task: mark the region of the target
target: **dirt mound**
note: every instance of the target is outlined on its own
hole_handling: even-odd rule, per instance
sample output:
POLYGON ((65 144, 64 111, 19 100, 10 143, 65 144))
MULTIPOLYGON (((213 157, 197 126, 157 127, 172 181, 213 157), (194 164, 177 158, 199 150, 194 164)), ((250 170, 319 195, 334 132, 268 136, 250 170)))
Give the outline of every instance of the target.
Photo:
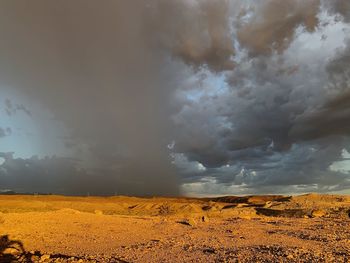
POLYGON ((346 196, 311 194, 296 196, 269 195, 261 196, 228 196, 213 198, 140 198, 120 196, 116 197, 76 197, 50 196, 7 196, 0 196, 0 213, 11 213, 42 212, 59 211, 69 213, 76 213, 83 212, 102 215, 154 216, 174 216, 185 217, 192 214, 203 215, 211 217, 233 216, 234 217, 256 217, 257 215, 266 216, 312 216, 317 213, 312 211, 324 211, 322 216, 326 216, 334 214, 346 214, 350 207, 350 198, 346 196))
POLYGON ((228 196, 220 197, 209 199, 205 199, 203 200, 208 200, 216 202, 231 203, 235 204, 244 203, 255 205, 265 204, 265 203, 270 201, 281 202, 286 202, 290 200, 292 196, 272 195, 267 195, 263 196, 228 196))

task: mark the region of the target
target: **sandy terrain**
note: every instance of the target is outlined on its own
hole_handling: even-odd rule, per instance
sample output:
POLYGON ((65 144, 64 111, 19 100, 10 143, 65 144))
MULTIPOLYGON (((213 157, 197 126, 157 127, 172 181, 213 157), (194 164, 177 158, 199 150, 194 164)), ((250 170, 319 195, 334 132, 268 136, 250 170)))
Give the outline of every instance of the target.
POLYGON ((342 196, 312 194, 303 196, 289 197, 275 196, 231 197, 200 199, 162 198, 100 197, 22 196, 0 196, 0 262, 346 262, 350 261, 350 197, 342 196))

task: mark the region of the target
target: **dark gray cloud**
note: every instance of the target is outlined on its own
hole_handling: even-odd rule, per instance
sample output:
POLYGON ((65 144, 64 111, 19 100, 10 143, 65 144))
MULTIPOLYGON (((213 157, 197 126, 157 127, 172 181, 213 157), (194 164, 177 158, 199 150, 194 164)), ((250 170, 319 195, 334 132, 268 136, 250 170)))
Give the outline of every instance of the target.
POLYGON ((29 116, 33 115, 32 114, 24 105, 20 104, 13 104, 13 102, 9 99, 5 99, 5 103, 4 101, 5 106, 4 110, 8 116, 11 116, 15 114, 19 111, 21 111, 28 115, 29 116))
POLYGON ((350 5, 349 1, 343 0, 323 0, 323 3, 329 12, 333 14, 338 14, 342 16, 345 21, 349 22, 350 20, 350 5))
POLYGON ((196 184, 202 180, 204 189, 200 189, 210 194, 217 194, 216 190, 223 194, 229 193, 233 191, 237 193, 263 194, 276 193, 292 193, 312 191, 322 192, 337 191, 343 190, 349 188, 350 181, 348 173, 332 167, 333 163, 348 161, 348 157, 343 157, 341 153, 344 146, 349 144, 349 140, 344 138, 329 138, 301 144, 294 144, 289 151, 279 152, 264 148, 250 150, 249 159, 245 158, 238 158, 239 161, 229 166, 223 166, 219 168, 211 168, 204 170, 193 169, 185 178, 185 190, 199 193, 196 184))
POLYGON ((348 135, 350 131, 349 121, 350 119, 350 96, 347 92, 347 94, 343 94, 336 98, 328 102, 319 109, 315 109, 315 111, 305 116, 301 116, 290 132, 290 136, 301 139, 306 140, 325 137, 332 135, 348 135))
MULTIPOLYGON (((30 193, 34 192, 45 193, 53 193, 75 195, 113 195, 117 194, 124 195, 130 195, 130 188, 135 193, 142 195, 148 195, 155 193, 162 195, 169 195, 167 187, 162 191, 159 187, 159 181, 154 181, 152 176, 147 177, 150 182, 143 181, 137 176, 141 171, 130 172, 128 167, 128 177, 117 175, 115 169, 108 167, 102 167, 87 170, 81 167, 81 162, 77 159, 58 157, 48 157, 40 158, 36 156, 26 159, 13 157, 13 153, 0 153, 0 157, 4 159, 4 163, 0 167, 0 184, 2 189, 11 189, 20 193, 30 193)), ((145 165, 141 169, 154 169, 145 165)), ((131 169, 139 169, 137 166, 131 169)), ((149 161, 147 165, 152 165, 149 161)), ((153 165, 160 166, 157 163, 153 165)))
POLYGON ((12 129, 10 127, 2 128, 0 126, 0 138, 4 137, 9 136, 12 134, 12 129))
POLYGON ((0 138, 3 137, 7 136, 6 135, 6 131, 2 128, 0 128, 0 138))
POLYGON ((333 135, 348 135, 350 131, 350 128, 348 124, 350 119, 350 88, 349 84, 350 76, 350 71, 349 67, 350 63, 350 42, 349 39, 346 43, 346 48, 336 53, 338 54, 327 64, 326 69, 328 76, 329 85, 328 89, 332 92, 327 97, 325 102, 320 105, 316 105, 313 110, 299 116, 296 120, 294 126, 290 132, 290 136, 294 138, 298 138, 303 140, 307 140, 325 137, 333 135))
POLYGON ((5 111, 9 117, 10 116, 15 112, 15 110, 11 101, 12 100, 6 99, 5 102, 5 111))
POLYGON ((14 158, 12 153, 1 153, 0 155, 5 161, 0 167, 0 184, 2 189, 11 189, 20 193, 30 193, 34 192, 45 193, 57 193, 75 195, 86 195, 90 194, 103 195, 105 194, 110 195, 116 194, 119 189, 120 194, 127 194, 122 187, 123 185, 110 175, 108 176, 105 171, 101 171, 100 176, 88 173, 86 170, 77 168, 77 160, 67 158, 51 157, 46 157, 41 159, 35 156, 28 159, 14 158))
MULTIPOLYGON (((136 181, 135 186, 123 184, 130 194, 165 194, 172 195, 178 193, 176 178, 167 160, 165 127, 162 123, 165 119, 167 95, 163 83, 162 76, 157 75, 161 70, 160 63, 162 58, 157 54, 158 50, 151 50, 147 32, 143 31, 143 13, 146 9, 146 3, 120 3, 113 1, 107 1, 102 4, 82 1, 73 2, 65 1, 55 4, 44 1, 35 1, 31 4, 18 1, 1 4, 1 21, 0 32, 5 40, 1 45, 1 56, 5 56, 0 66, 0 73, 3 85, 8 85, 22 92, 34 103, 39 103, 53 112, 56 118, 62 121, 71 129, 73 138, 84 144, 91 158, 87 161, 96 182, 89 181, 91 186, 98 182, 98 173, 103 181, 123 177, 117 181, 129 180, 136 181)), ((7 108, 12 112, 17 109, 11 102, 7 102, 7 108)))
POLYGON ((300 65, 300 70, 294 74, 280 74, 279 71, 282 65, 273 59, 269 60, 265 58, 255 58, 242 63, 229 75, 227 91, 217 95, 201 97, 197 103, 186 104, 174 117, 175 123, 180 124, 176 147, 179 152, 188 152, 189 160, 196 160, 209 167, 219 167, 228 163, 236 158, 240 160, 241 156, 235 156, 237 151, 258 147, 266 147, 272 143, 274 150, 283 151, 290 149, 291 145, 301 139, 292 137, 290 133, 299 118, 324 100, 321 86, 324 79, 317 74, 317 78, 314 72, 315 68, 310 68, 306 65, 300 65), (310 75, 316 78, 309 77, 310 75))
MULTIPOLYGON (((232 68, 230 58, 234 53, 229 37, 227 1, 178 1, 175 5, 170 1, 139 1, 131 3, 110 1, 99 3, 88 1, 62 1, 56 4, 38 0, 29 4, 18 1, 1 3, 0 31, 4 40, 0 45, 2 60, 0 67, 1 83, 21 92, 34 103, 39 103, 50 111, 71 130, 73 141, 84 146, 85 155, 89 156, 88 166, 98 170, 102 168, 109 171, 107 177, 120 177, 119 181, 131 179, 136 185, 126 187, 130 194, 164 194, 173 195, 178 193, 178 182, 170 163, 166 146, 170 139, 167 133, 169 126, 168 118, 170 93, 179 83, 173 81, 180 75, 171 72, 176 66, 170 65, 169 58, 187 63, 196 67, 204 65, 217 70, 232 68), (136 187, 137 183, 143 187, 136 187)), ((20 109, 7 100, 6 104, 9 115, 20 109)))
POLYGON ((317 15, 320 7, 320 0, 314 0, 307 1, 297 0, 288 0, 284 1, 272 0, 268 0, 250 6, 249 9, 245 10, 241 15, 248 15, 249 17, 248 21, 242 23, 238 26, 237 37, 243 47, 247 48, 251 55, 267 55, 273 52, 281 52, 287 48, 294 37, 295 33, 295 29, 299 26, 303 26, 306 30, 310 32, 314 31, 318 24, 318 19, 317 15))
MULTIPOLYGON (((345 170, 331 169, 334 163, 348 161, 341 156, 342 151, 349 148, 348 134, 349 110, 349 72, 348 47, 349 25, 332 18, 319 18, 322 11, 317 2, 297 2, 284 2, 272 7, 267 3, 255 7, 258 13, 247 21, 247 29, 257 27, 256 34, 246 33, 253 38, 246 43, 241 39, 240 61, 233 71, 225 74, 227 84, 224 89, 219 89, 208 82, 201 86, 207 86, 204 95, 199 95, 196 99, 180 97, 183 105, 173 117, 180 130, 177 134, 175 151, 184 154, 181 160, 174 158, 182 173, 186 174, 185 189, 190 192, 207 191, 213 194, 217 191, 228 193, 235 191, 239 193, 248 193, 327 191, 349 189, 349 164, 345 164, 345 170), (292 22, 280 17, 276 10, 282 6, 292 22), (322 35, 336 36, 343 35, 336 39, 322 40, 322 35), (311 10, 301 6, 312 4, 311 10), (259 34, 265 38, 259 43, 259 34), (267 19, 272 21, 269 27, 267 19), (321 46, 319 41, 325 41, 321 46), (276 22, 281 18, 281 23, 276 22)), ((200 91, 199 85, 193 89, 200 91)))
MULTIPOLYGON (((0 83, 20 92, 33 103, 39 103, 67 126, 71 134, 61 141, 75 154, 68 158, 54 157, 22 159, 6 156, 0 176, 4 186, 24 191, 35 191, 77 193, 91 192, 101 194, 115 192, 129 194, 178 194, 180 185, 200 184, 203 192, 218 191, 258 192, 271 191, 294 191, 342 189, 341 184, 348 186, 347 172, 329 168, 335 163, 345 161, 341 154, 348 147, 349 53, 348 5, 343 1, 293 0, 282 1, 196 0, 119 2, 106 0, 100 3, 92 1, 33 1, 26 3, 14 0, 0 3, 0 32, 3 39, 0 44, 0 83), (344 19, 337 18, 334 14, 340 14, 344 19), (165 146, 174 141, 170 149, 165 146), (171 165, 171 157, 176 166, 171 165)), ((9 100, 5 100, 5 109, 10 116, 20 110, 31 114, 29 105, 15 105, 9 100)))
POLYGON ((196 69, 206 66, 215 71, 229 70, 234 68, 234 64, 233 57, 235 54, 230 26, 230 18, 232 15, 230 12, 232 4, 227 0, 214 0, 193 1, 180 0, 176 1, 151 1, 149 6, 150 14, 146 19, 149 32, 153 38, 152 40, 159 48, 168 50, 174 58, 179 58, 196 69))

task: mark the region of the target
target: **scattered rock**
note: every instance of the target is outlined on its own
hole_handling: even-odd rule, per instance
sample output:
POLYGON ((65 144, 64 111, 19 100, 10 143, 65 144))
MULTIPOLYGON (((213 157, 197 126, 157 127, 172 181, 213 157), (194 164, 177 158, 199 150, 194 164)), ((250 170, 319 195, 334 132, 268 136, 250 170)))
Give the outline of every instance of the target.
POLYGON ((292 260, 290 259, 294 259, 294 256, 292 254, 288 254, 286 258, 292 260))
POLYGON ((272 206, 273 202, 271 201, 267 201, 264 206, 264 208, 270 208, 272 206))
POLYGON ((207 211, 212 209, 212 207, 208 205, 204 206, 202 208, 203 211, 207 211))
POLYGON ((20 251, 14 248, 8 247, 10 248, 7 248, 1 253, 5 254, 9 254, 13 255, 21 253, 20 252, 20 251))
POLYGON ((183 246, 183 248, 185 251, 189 251, 193 249, 193 247, 194 246, 187 244, 183 246))
POLYGON ((50 259, 51 256, 49 254, 45 254, 40 257, 40 262, 43 262, 50 259))
POLYGON ((197 225, 197 222, 192 218, 188 219, 187 219, 180 221, 178 221, 178 223, 194 227, 195 226, 197 225))
POLYGON ((204 250, 203 248, 203 253, 210 254, 215 254, 216 252, 217 251, 213 248, 205 248, 204 250))
POLYGON ((40 257, 35 255, 32 255, 30 258, 32 262, 38 262, 40 259, 40 257))
POLYGON ((97 215, 103 215, 103 212, 100 210, 96 210, 93 212, 97 215))
POLYGON ((201 217, 201 221, 204 222, 209 222, 209 218, 208 217, 204 215, 204 216, 201 217))
POLYGON ((312 217, 323 217, 328 213, 324 210, 316 210, 312 211, 312 217))

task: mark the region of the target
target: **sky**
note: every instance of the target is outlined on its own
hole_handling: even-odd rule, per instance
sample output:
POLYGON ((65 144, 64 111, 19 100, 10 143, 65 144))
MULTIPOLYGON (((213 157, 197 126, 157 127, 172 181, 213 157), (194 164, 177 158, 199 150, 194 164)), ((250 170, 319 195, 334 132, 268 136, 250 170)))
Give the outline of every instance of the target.
POLYGON ((67 0, 57 1, 37 0, 29 1, 13 0, 0 2, 0 190, 10 189, 22 193, 35 192, 74 195, 187 195, 194 196, 264 194, 293 194, 311 192, 350 194, 350 2, 346 0, 244 0, 163 0, 117 1, 67 0))

